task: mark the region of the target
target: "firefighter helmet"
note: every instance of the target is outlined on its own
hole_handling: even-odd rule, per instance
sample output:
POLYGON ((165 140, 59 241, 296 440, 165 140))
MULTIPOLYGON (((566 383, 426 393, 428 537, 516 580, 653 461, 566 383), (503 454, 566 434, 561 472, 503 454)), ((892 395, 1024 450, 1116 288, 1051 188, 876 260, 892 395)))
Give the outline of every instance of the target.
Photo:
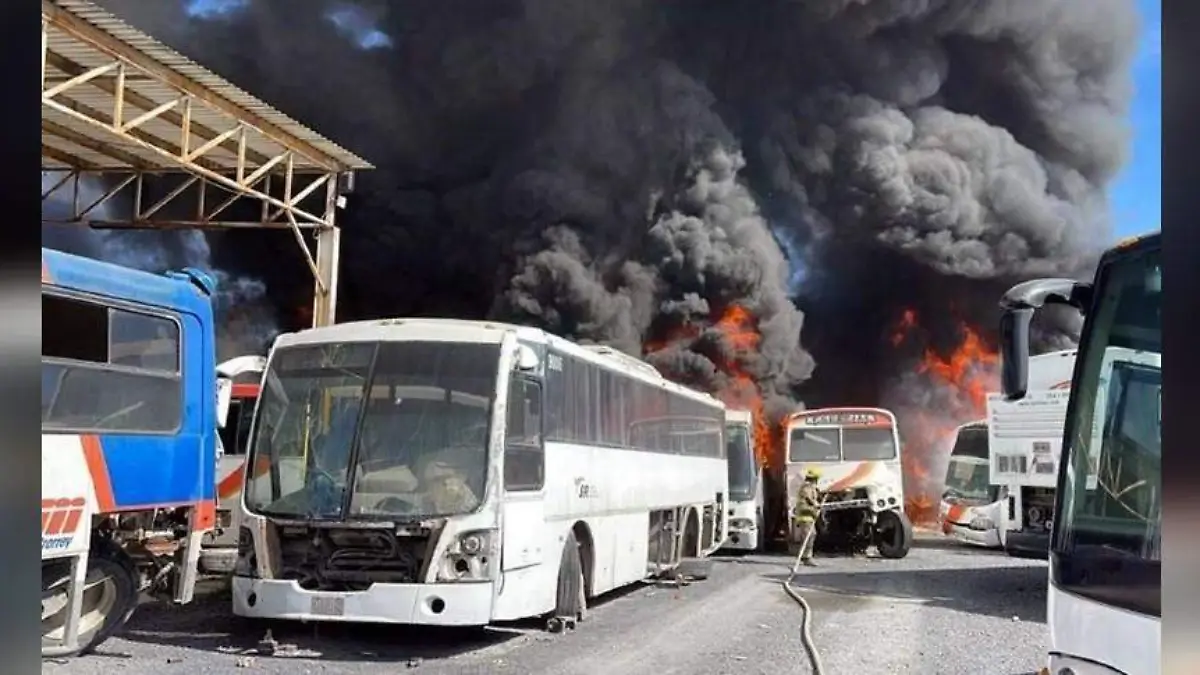
POLYGON ((820 479, 821 475, 820 471, 815 468, 808 468, 805 472, 805 479, 808 480, 815 481, 820 479))

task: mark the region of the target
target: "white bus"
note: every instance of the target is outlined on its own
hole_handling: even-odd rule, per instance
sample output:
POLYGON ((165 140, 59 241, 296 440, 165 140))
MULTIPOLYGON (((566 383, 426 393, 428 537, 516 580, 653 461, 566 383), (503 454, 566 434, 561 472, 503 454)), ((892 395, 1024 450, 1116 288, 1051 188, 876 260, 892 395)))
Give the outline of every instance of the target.
POLYGON ((1161 235, 1156 234, 1123 243, 1103 255, 1092 284, 1065 279, 1038 279, 1014 287, 1002 298, 1003 378, 1005 396, 1018 401, 1028 390, 1028 332, 1031 315, 1046 303, 1069 304, 1085 313, 1078 359, 1072 381, 1049 554, 1048 623, 1051 635, 1047 673, 1162 673, 1160 646, 1161 626, 1162 449, 1161 426, 1162 277, 1161 235))
POLYGON ((1007 489, 989 483, 989 456, 988 427, 986 419, 961 425, 956 432, 954 445, 949 458, 940 507, 940 517, 943 533, 965 544, 987 548, 1002 547, 1002 510, 1007 504, 1007 489))
POLYGON ((755 456, 756 440, 752 412, 742 410, 727 410, 725 431, 729 476, 729 514, 728 536, 722 548, 733 550, 756 551, 763 547, 765 538, 764 511, 763 472, 755 456))
POLYGON ((1028 359, 1028 393, 1019 401, 1006 401, 1001 393, 988 394, 987 405, 991 484, 1000 487, 1006 496, 1006 505, 999 513, 1004 551, 1014 557, 1045 559, 1048 553, 1064 427, 1066 419, 1072 373, 1076 358, 1076 349, 1039 354, 1028 359))
POLYGON ((238 509, 244 477, 246 452, 254 408, 258 396, 261 376, 266 364, 265 356, 251 355, 236 357, 217 365, 218 391, 228 391, 228 412, 224 425, 220 427, 218 435, 216 489, 217 504, 215 528, 205 536, 199 560, 200 570, 210 574, 227 574, 231 572, 235 561, 238 536, 238 509))
POLYGON ((903 558, 909 553, 913 539, 912 524, 903 510, 904 500, 901 452, 896 419, 893 413, 885 409, 845 407, 808 410, 792 414, 785 421, 787 509, 789 514, 793 512, 798 491, 808 469, 816 469, 821 475, 817 486, 825 495, 821 516, 817 521, 817 543, 863 553, 873 544, 885 558, 903 558))
POLYGON ((588 598, 679 567, 682 561, 705 557, 725 539, 728 481, 723 434, 725 407, 715 399, 667 381, 649 364, 604 347, 583 347, 536 329, 496 323, 438 319, 393 319, 342 324, 281 335, 272 348, 251 433, 249 472, 243 492, 239 552, 232 583, 233 611, 240 616, 296 620, 480 626, 490 622, 548 615, 550 628, 582 617, 588 598))

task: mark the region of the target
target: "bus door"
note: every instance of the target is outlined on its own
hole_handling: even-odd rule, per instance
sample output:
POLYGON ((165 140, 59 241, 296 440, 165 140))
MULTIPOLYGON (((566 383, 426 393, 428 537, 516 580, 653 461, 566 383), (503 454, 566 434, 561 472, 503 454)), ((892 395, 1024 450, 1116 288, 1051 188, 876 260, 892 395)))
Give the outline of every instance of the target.
POLYGON ((542 385, 535 379, 514 371, 510 382, 508 399, 504 454, 502 522, 503 532, 501 571, 506 573, 539 564, 545 559, 543 548, 545 540, 544 474, 545 470, 542 424, 542 385))
MULTIPOLYGON (((545 453, 543 419, 543 388, 540 380, 520 370, 512 370, 509 380, 503 451, 502 494, 499 513, 500 563, 492 613, 494 620, 509 620, 537 613, 545 602, 554 600, 544 596, 547 589, 553 592, 557 567, 541 563, 557 559, 563 543, 553 544, 546 525, 545 453)), ((561 376, 562 357, 558 357, 559 372, 561 376)))

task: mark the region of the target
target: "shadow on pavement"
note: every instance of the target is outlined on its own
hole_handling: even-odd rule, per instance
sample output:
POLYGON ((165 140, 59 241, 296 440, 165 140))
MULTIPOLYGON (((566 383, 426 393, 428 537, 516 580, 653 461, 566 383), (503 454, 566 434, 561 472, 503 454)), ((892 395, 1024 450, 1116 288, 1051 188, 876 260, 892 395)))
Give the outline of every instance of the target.
MULTIPOLYGON (((205 592, 188 605, 178 606, 149 600, 141 605, 119 636, 124 641, 239 656, 261 658, 385 662, 389 661, 414 667, 424 660, 445 659, 502 644, 532 634, 553 638, 544 631, 546 620, 539 618, 505 623, 483 628, 453 628, 422 626, 401 626, 360 623, 309 623, 244 619, 232 615, 228 581, 209 581, 205 592), (260 644, 269 629, 275 645, 273 655, 260 644)), ((633 584, 590 600, 589 607, 599 607, 644 588, 644 584, 633 584)), ((108 642, 93 654, 97 657, 122 659, 130 656, 120 652, 119 643, 108 642)))
MULTIPOLYGON (((228 585, 197 598, 186 607, 148 601, 138 609, 119 637, 126 641, 233 655, 266 658, 354 661, 392 661, 415 667, 421 660, 447 658, 507 642, 543 625, 541 621, 519 623, 497 628, 446 628, 349 623, 310 623, 250 620, 232 615, 228 585), (269 629, 275 644, 274 654, 260 644, 269 629)), ((96 651, 95 656, 122 657, 117 646, 109 642, 96 651)))
MULTIPOLYGON (((940 607, 968 613, 1029 622, 1045 623, 1047 573, 1045 567, 1027 566, 925 570, 905 569, 887 562, 887 569, 869 569, 877 560, 865 560, 862 571, 824 571, 819 568, 801 570, 792 585, 803 594, 816 609, 847 611, 877 607, 890 601, 913 601, 931 607, 940 607)), ((761 574, 766 579, 781 583, 788 578, 788 573, 761 574)))

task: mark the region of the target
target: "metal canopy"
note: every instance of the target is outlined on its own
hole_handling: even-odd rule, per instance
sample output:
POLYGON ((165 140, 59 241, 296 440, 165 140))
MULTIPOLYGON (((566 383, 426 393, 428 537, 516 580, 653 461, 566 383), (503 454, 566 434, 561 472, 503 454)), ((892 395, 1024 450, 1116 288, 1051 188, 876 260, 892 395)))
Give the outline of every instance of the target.
POLYGON ((315 278, 313 325, 333 324, 336 301, 339 232, 334 221, 341 194, 352 186, 354 170, 374 168, 364 161, 112 15, 89 0, 42 0, 42 160, 44 200, 67 189, 72 195, 69 222, 85 222, 93 227, 170 228, 266 227, 291 229, 315 278), (80 180, 103 176, 104 191, 98 198, 82 201, 80 180), (302 233, 314 229, 318 249, 314 258, 302 233))

